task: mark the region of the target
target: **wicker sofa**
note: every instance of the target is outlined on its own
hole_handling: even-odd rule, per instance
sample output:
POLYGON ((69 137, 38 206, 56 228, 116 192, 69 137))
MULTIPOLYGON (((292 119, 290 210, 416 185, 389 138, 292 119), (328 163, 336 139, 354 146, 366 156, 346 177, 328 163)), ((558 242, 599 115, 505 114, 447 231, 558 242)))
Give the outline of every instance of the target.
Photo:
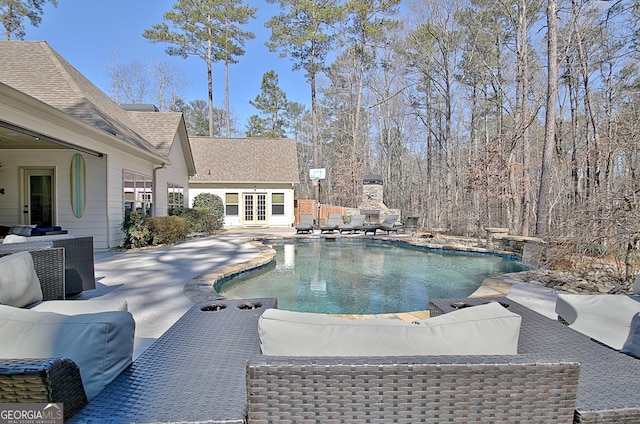
POLYGON ((351 423, 394 422, 399 423, 432 422, 568 423, 573 420, 579 370, 579 363, 542 356, 517 355, 513 356, 472 356, 356 357, 345 358, 315 357, 279 357, 258 355, 250 360, 247 373, 248 407, 248 423, 312 422, 319 423, 351 423))
POLYGON ((247 367, 248 423, 313 422, 321 423, 420 422, 511 422, 550 423, 573 421, 580 366, 576 361, 551 355, 522 355, 516 353, 521 317, 494 303, 434 318, 417 325, 388 320, 353 321, 311 314, 267 311, 262 316, 259 330, 263 354, 251 357, 247 367), (293 353, 283 356, 288 349, 293 353))
MULTIPOLYGON (((513 422, 640 423, 640 359, 608 347, 556 321, 543 316, 508 299, 436 299, 429 304, 432 318, 459 308, 497 300, 522 317, 517 356, 476 356, 346 357, 306 357, 253 355, 247 366, 248 413, 249 423, 302 422, 513 422)), ((640 328, 640 319, 635 318, 635 327, 640 328)))

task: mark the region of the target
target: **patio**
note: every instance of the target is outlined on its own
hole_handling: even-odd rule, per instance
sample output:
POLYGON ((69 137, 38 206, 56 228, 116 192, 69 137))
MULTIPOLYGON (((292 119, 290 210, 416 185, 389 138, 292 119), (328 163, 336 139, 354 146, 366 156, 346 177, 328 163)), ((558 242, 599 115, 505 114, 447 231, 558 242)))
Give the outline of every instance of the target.
POLYGON ((234 269, 234 265, 251 260, 259 254, 259 249, 246 242, 244 234, 227 232, 219 236, 191 239, 177 245, 160 248, 125 251, 113 251, 97 254, 95 260, 96 289, 83 292, 77 299, 97 299, 126 300, 136 323, 136 338, 134 344, 134 360, 152 343, 168 330, 177 320, 185 314, 194 303, 185 293, 185 285, 200 275, 227 267, 234 269))
MULTIPOLYGON (((72 420, 75 422, 104 422, 105 414, 111 414, 113 422, 131 422, 128 412, 146 402, 149 411, 169 406, 157 393, 184 393, 186 397, 176 405, 182 421, 203 421, 201 414, 190 417, 182 412, 206 410, 212 404, 226 404, 232 398, 238 400, 238 388, 243 389, 245 380, 244 365, 252 355, 259 355, 251 361, 263 366, 253 322, 260 315, 249 311, 233 312, 240 320, 218 319, 215 312, 201 312, 193 300, 216 303, 217 295, 207 290, 210 280, 234 273, 269 260, 269 250, 246 240, 266 235, 245 231, 232 231, 214 237, 195 239, 170 247, 135 251, 117 251, 96 255, 96 273, 97 289, 82 293, 81 298, 126 299, 136 322, 135 358, 140 358, 72 420), (232 377, 219 375, 219 369, 234 369, 236 392, 226 390, 220 381, 233 381, 232 377), (230 367, 219 362, 220 358, 228 358, 227 350, 237 365, 230 367), (164 334, 161 340, 143 355, 144 350, 164 334), (184 408, 186 402, 201 406, 184 408), (213 401, 214 392, 223 397, 213 401), (206 394, 202 392, 202 387, 207 387, 206 394), (214 338, 209 331, 217 332, 214 338), (180 319, 179 323, 168 331, 180 319)), ((640 408, 636 395, 640 386, 635 377, 640 371, 640 361, 610 349, 550 319, 514 303, 513 309, 523 316, 520 352, 537 358, 550 357, 581 361, 582 365, 575 422, 637 422, 640 408)), ((241 399, 241 404, 227 419, 211 412, 209 420, 216 416, 215 422, 243 422, 242 411, 247 402, 241 399)), ((169 416, 147 415, 142 411, 137 422, 173 421, 169 416)), ((550 300, 541 303, 538 298, 532 305, 547 313, 550 300)), ((403 314, 393 317, 412 321, 417 317, 403 314)), ((271 232, 268 236, 289 236, 289 232, 271 232)), ((447 307, 437 304, 434 311, 447 312, 447 307)), ((518 301, 527 297, 519 287, 518 301)), ((264 305, 270 305, 270 300, 261 300, 264 305)), ((487 300, 476 299, 469 302, 482 302, 487 300)), ((235 311, 235 302, 232 306, 226 309, 235 311)))

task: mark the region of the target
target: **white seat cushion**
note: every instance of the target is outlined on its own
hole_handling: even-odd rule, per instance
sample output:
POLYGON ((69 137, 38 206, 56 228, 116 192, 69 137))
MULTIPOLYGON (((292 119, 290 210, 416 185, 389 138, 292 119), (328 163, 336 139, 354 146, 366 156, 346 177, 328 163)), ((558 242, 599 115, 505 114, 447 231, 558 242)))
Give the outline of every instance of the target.
POLYGON ((27 252, 21 252, 9 255, 0 258, 0 304, 12 306, 20 308, 43 299, 40 283, 35 271, 32 256, 27 252))
POLYGON ((30 306, 30 310, 35 310, 41 312, 49 312, 66 315, 72 315, 87 314, 114 311, 128 311, 128 305, 126 300, 109 300, 93 299, 91 300, 69 300, 47 301, 41 302, 30 306))
POLYGON ((71 359, 78 365, 87 397, 91 399, 126 368, 130 365, 132 358, 135 323, 130 313, 119 311, 76 315, 70 316, 0 305, 0 350, 0 358, 46 358, 65 357, 71 359))
POLYGON ((625 343, 629 334, 630 325, 634 315, 640 312, 640 298, 626 295, 595 294, 591 295, 568 294, 560 293, 556 301, 556 313, 568 323, 569 327, 615 349, 620 350, 625 343))
POLYGON ((294 312, 283 310, 269 309, 264 312, 259 321, 259 330, 262 353, 266 355, 301 356, 393 356, 416 355, 469 355, 516 354, 521 320, 520 316, 509 311, 496 302, 464 309, 413 324, 397 320, 382 319, 351 320, 318 314, 294 312))

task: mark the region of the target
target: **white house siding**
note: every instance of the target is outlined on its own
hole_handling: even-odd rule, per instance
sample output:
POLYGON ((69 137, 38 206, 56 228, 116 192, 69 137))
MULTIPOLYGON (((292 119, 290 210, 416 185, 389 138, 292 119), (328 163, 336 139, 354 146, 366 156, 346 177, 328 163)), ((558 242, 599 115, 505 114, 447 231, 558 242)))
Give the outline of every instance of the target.
MULTIPOLYGON (((155 170, 165 161, 154 153, 134 146, 130 143, 80 121, 36 99, 0 83, 0 119, 8 123, 75 146, 80 146, 87 151, 100 153, 103 157, 97 157, 85 152, 64 148, 30 149, 0 149, 0 188, 4 189, 5 194, 0 194, 0 225, 12 225, 21 223, 22 217, 20 167, 46 167, 55 169, 55 222, 74 235, 94 237, 94 251, 99 252, 121 245, 124 237, 121 228, 124 212, 123 185, 123 170, 129 170, 153 178, 155 170), (76 154, 81 154, 85 160, 87 175, 87 201, 84 215, 80 218, 74 217, 70 205, 70 176, 71 158, 76 154)), ((159 215, 166 214, 167 196, 167 181, 188 188, 188 174, 183 153, 179 142, 175 142, 170 154, 171 165, 157 172, 158 181, 154 182, 158 188, 154 201, 160 205, 159 215)))
POLYGON ((224 225, 225 228, 243 227, 242 216, 242 196, 246 193, 263 193, 267 194, 267 225, 270 227, 291 227, 294 222, 294 191, 290 184, 273 184, 266 187, 258 185, 231 185, 226 187, 222 187, 218 184, 214 185, 210 184, 201 184, 192 182, 189 191, 189 205, 192 206, 195 197, 202 193, 209 193, 217 195, 225 202, 226 193, 238 193, 240 202, 239 207, 239 214, 235 216, 225 216, 224 225), (284 215, 272 215, 271 201, 273 193, 284 193, 285 200, 284 215))
MULTIPOLYGON (((22 223, 22 213, 21 196, 22 184, 20 176, 20 168, 54 168, 55 180, 55 225, 60 225, 71 234, 79 236, 93 236, 95 250, 99 252, 121 245, 125 236, 120 229, 124 216, 123 179, 123 170, 128 170, 153 178, 154 165, 148 161, 114 149, 106 148, 111 152, 100 158, 70 149, 0 150, 0 188, 5 188, 5 194, 0 196, 0 224, 9 226, 22 223), (76 154, 81 154, 85 160, 87 176, 87 196, 85 212, 81 218, 76 218, 71 210, 70 199, 70 169, 72 157, 76 154)), ((185 190, 185 199, 188 198, 188 175, 179 144, 177 149, 172 149, 173 164, 158 172, 156 184, 160 187, 154 200, 160 207, 156 215, 167 215, 167 182, 182 185, 185 190)))
POLYGON ((5 195, 0 195, 0 225, 13 225, 21 222, 22 212, 20 201, 21 182, 19 172, 20 167, 55 167, 55 193, 56 223, 74 235, 93 237, 95 251, 103 251, 121 244, 123 237, 120 227, 122 222, 122 174, 123 164, 129 169, 151 176, 153 166, 148 154, 145 159, 135 159, 136 149, 116 140, 110 135, 96 130, 30 97, 4 86, 0 86, 0 117, 8 123, 102 154, 102 158, 70 149, 0 149, 0 187, 5 189, 5 195), (71 158, 79 152, 85 160, 87 173, 87 202, 84 217, 76 218, 70 209, 70 174, 71 158))
POLYGON ((178 185, 184 189, 184 206, 188 208, 188 201, 189 197, 188 190, 188 176, 189 172, 187 168, 184 153, 178 135, 176 135, 169 153, 169 159, 171 164, 162 169, 158 170, 156 174, 157 178, 157 185, 156 189, 157 197, 155 205, 155 209, 156 215, 161 216, 167 215, 168 211, 168 184, 178 185))
MULTIPOLYGON (((60 225, 71 234, 79 236, 93 236, 95 251, 102 251, 121 245, 124 237, 121 228, 124 215, 123 182, 123 170, 130 170, 149 177, 153 177, 153 164, 130 155, 115 152, 99 158, 72 150, 53 149, 49 150, 2 150, 0 160, 0 188, 5 188, 5 195, 0 195, 0 225, 12 225, 21 223, 22 216, 21 199, 22 184, 19 172, 21 168, 54 168, 55 176, 55 225, 60 225), (85 160, 87 176, 87 198, 85 212, 81 218, 76 218, 73 214, 70 203, 70 168, 72 157, 77 153, 81 154, 85 160)), ((158 196, 158 200, 166 205, 166 182, 158 196)))
POLYGON ((71 234, 82 236, 93 236, 95 245, 104 245, 106 241, 106 228, 104 224, 106 220, 106 200, 103 194, 106 180, 106 169, 104 160, 90 155, 80 153, 85 159, 87 178, 87 191, 86 208, 82 217, 78 218, 72 213, 70 198, 70 170, 72 158, 78 151, 62 149, 39 150, 2 150, 0 181, 0 187, 5 188, 5 194, 2 198, 0 209, 0 223, 6 225, 22 224, 22 198, 23 184, 20 170, 24 168, 54 168, 55 225, 61 226, 71 234))
MULTIPOLYGON (((154 166, 149 162, 131 155, 119 153, 121 154, 112 154, 108 156, 108 182, 107 186, 108 206, 110 220, 108 224, 109 238, 108 248, 121 246, 125 236, 121 230, 121 226, 124 218, 124 201, 123 170, 132 171, 153 179, 153 172, 154 166)), ((164 193, 166 203, 166 192, 165 195, 164 193)), ((152 200, 157 202, 157 199, 152 200)))

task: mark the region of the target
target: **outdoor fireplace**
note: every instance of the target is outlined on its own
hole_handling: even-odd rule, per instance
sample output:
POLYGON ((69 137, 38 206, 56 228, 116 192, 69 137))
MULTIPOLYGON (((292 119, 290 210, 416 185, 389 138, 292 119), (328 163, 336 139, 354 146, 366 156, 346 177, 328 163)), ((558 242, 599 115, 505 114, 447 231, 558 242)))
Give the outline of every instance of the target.
POLYGON ((370 225, 374 225, 379 224, 384 221, 388 214, 400 214, 400 211, 395 210, 391 210, 384 204, 383 180, 381 175, 373 174, 371 175, 363 176, 363 185, 362 196, 359 206, 358 204, 359 214, 366 216, 365 217, 365 224, 370 225))
POLYGON ((380 210, 368 209, 361 209, 360 212, 361 215, 365 215, 365 224, 369 225, 370 224, 378 224, 381 222, 380 217, 381 212, 380 210))
POLYGON ((365 215, 365 224, 379 224, 381 221, 382 209, 386 209, 383 202, 383 183, 381 175, 366 175, 363 179, 363 192, 361 204, 359 205, 360 213, 361 215, 365 215))

